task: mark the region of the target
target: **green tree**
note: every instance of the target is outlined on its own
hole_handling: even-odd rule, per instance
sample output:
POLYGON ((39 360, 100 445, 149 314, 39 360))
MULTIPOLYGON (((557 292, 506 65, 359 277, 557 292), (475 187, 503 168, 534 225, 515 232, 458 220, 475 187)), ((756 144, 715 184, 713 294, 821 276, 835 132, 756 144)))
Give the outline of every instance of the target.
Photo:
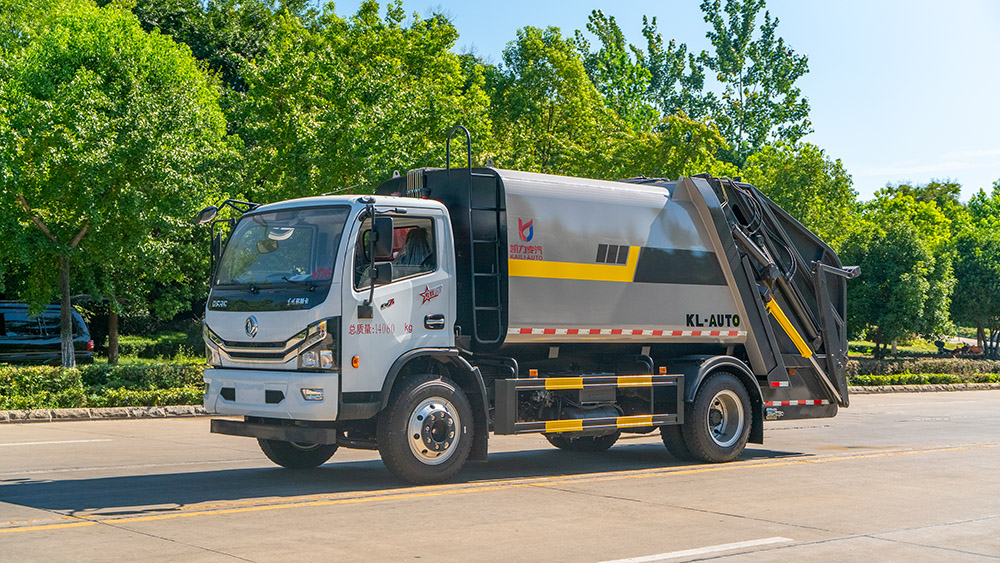
POLYGON ((507 167, 541 172, 574 174, 599 144, 602 131, 626 129, 624 125, 614 123, 616 115, 604 106, 600 95, 590 80, 574 43, 563 36, 558 28, 550 27, 544 30, 532 27, 518 29, 517 38, 504 49, 502 67, 488 76, 487 87, 491 94, 494 137, 505 141, 498 158, 507 167))
POLYGON ((707 35, 714 49, 713 53, 703 52, 699 60, 713 73, 724 89, 722 95, 714 104, 710 113, 731 148, 726 159, 741 167, 749 156, 771 141, 797 142, 800 138, 812 131, 808 117, 810 104, 794 83, 809 70, 807 56, 796 54, 776 33, 779 20, 766 11, 757 36, 754 31, 758 15, 765 6, 765 0, 725 0, 704 0, 701 5, 705 20, 712 27, 707 35))
MULTIPOLYGON (((0 251, 27 275, 17 293, 37 307, 61 295, 63 314, 63 365, 74 364, 69 313, 71 264, 75 264, 75 278, 83 287, 96 288, 113 301, 133 283, 127 274, 136 275, 152 264, 146 252, 201 205, 211 184, 212 162, 222 146, 226 123, 219 107, 217 87, 198 67, 188 50, 168 38, 144 32, 133 15, 113 5, 99 8, 84 0, 54 1, 30 23, 30 33, 19 48, 6 51, 5 79, 0 88, 0 180, 0 214, 17 225, 1 243, 0 251)), ((156 270, 145 272, 155 282, 156 270)))
POLYGON ((650 72, 649 90, 648 95, 662 114, 667 116, 681 114, 697 120, 705 118, 710 107, 717 102, 714 93, 703 93, 705 86, 705 76, 704 67, 693 53, 688 52, 686 44, 677 42, 673 39, 665 43, 662 35, 658 30, 657 18, 643 16, 643 35, 646 40, 646 51, 638 51, 639 64, 650 72))
POLYGON ((643 53, 630 44, 627 48, 624 36, 614 17, 605 15, 601 10, 593 10, 588 20, 587 30, 598 38, 600 46, 596 52, 591 52, 590 44, 581 31, 576 31, 575 40, 576 46, 581 55, 584 67, 593 84, 605 99, 605 103, 635 130, 643 131, 651 129, 657 120, 657 112, 647 100, 651 86, 652 74, 649 68, 636 61, 643 58, 643 53))
POLYGON ((866 334, 884 350, 887 343, 911 334, 932 337, 941 334, 948 329, 950 301, 955 282, 953 273, 950 222, 933 203, 916 201, 909 195, 889 195, 884 193, 866 205, 840 246, 840 256, 845 263, 861 265, 863 276, 851 284, 848 324, 853 334, 866 334))
POLYGON ((743 170, 743 177, 760 189, 783 209, 826 241, 831 242, 843 236, 857 209, 857 193, 852 186, 852 180, 839 159, 833 160, 821 149, 813 144, 803 143, 792 145, 780 143, 765 146, 749 157, 743 170))
POLYGON ((246 68, 247 92, 234 99, 229 115, 232 130, 242 139, 242 189, 249 198, 265 201, 318 194, 360 184, 368 186, 386 178, 390 171, 444 163, 443 137, 455 123, 464 123, 472 130, 481 146, 489 146, 488 101, 481 78, 467 73, 478 69, 452 52, 458 33, 444 16, 407 17, 399 2, 388 5, 383 19, 378 2, 367 1, 351 19, 341 19, 328 7, 309 27, 292 14, 284 14, 271 48, 246 68))
POLYGON ((1000 186, 995 185, 991 195, 981 190, 972 197, 968 205, 970 220, 956 238, 955 276, 957 281, 951 310, 953 319, 960 324, 977 327, 977 343, 995 358, 999 354, 996 345, 997 335, 1000 331, 1000 186))

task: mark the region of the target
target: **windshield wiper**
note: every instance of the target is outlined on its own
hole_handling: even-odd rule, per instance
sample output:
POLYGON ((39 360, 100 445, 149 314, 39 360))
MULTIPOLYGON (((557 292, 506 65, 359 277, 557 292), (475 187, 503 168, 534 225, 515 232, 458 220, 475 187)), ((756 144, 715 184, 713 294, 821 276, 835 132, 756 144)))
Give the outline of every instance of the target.
POLYGON ((289 283, 306 285, 309 291, 313 291, 318 285, 313 281, 305 280, 293 280, 283 275, 281 279, 289 283))

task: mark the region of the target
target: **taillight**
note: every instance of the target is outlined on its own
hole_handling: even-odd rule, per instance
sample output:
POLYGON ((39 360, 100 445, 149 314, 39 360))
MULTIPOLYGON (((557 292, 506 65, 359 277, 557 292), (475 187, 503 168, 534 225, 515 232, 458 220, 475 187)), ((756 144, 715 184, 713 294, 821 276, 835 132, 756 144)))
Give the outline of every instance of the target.
POLYGON ((93 340, 89 340, 87 344, 87 347, 88 351, 93 351, 94 349, 94 342, 93 340))

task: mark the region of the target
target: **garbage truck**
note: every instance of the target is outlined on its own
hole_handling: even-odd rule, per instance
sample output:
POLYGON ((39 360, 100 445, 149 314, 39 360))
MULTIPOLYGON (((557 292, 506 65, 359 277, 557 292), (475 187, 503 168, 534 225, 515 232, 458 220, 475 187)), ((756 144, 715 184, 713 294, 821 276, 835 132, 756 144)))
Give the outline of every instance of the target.
POLYGON ((207 411, 228 417, 211 420, 211 432, 256 438, 268 459, 286 468, 312 468, 327 462, 339 447, 377 450, 388 469, 404 481, 421 484, 446 481, 470 461, 486 461, 490 435, 541 433, 555 448, 596 453, 611 448, 623 433, 659 433, 670 454, 684 461, 727 462, 740 456, 748 442, 763 443, 764 421, 830 417, 847 405, 846 281, 860 273, 856 267, 844 267, 833 250, 754 187, 741 181, 700 175, 673 180, 644 177, 607 181, 471 166, 471 140, 465 166, 439 169, 424 168, 393 175, 370 195, 324 195, 262 205, 228 201, 242 216, 217 220, 215 206, 202 211, 199 222, 229 225, 224 245, 220 233, 213 238, 213 275, 203 324, 207 353, 204 403, 207 411))

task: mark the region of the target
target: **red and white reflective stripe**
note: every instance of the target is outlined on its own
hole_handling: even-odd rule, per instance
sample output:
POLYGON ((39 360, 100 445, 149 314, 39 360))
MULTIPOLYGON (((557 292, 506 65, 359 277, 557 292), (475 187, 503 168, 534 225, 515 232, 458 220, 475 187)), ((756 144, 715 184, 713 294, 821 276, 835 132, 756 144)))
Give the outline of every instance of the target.
POLYGON ((692 330, 631 329, 589 328, 509 328, 508 335, 567 335, 571 336, 586 335, 640 336, 656 336, 679 337, 701 336, 712 337, 741 337, 747 335, 746 331, 692 330))
POLYGON ((789 382, 787 381, 775 381, 770 383, 770 387, 774 388, 789 387, 789 382))
POLYGON ((774 407, 775 406, 811 406, 826 405, 831 404, 829 400, 824 399, 822 400, 799 400, 777 401, 768 401, 764 402, 764 406, 774 407))

